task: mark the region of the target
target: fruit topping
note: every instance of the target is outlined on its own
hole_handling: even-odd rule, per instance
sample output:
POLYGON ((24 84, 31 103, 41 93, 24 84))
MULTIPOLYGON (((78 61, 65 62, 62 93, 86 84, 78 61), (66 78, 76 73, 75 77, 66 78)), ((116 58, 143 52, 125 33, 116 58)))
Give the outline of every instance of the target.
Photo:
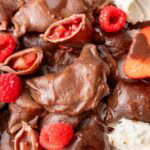
POLYGON ((83 45, 88 42, 92 40, 93 34, 93 28, 91 24, 87 18, 84 14, 76 14, 62 20, 56 22, 51 25, 50 26, 45 33, 44 36, 43 35, 45 41, 48 41, 52 43, 59 43, 72 44, 72 43, 76 45, 76 44, 83 45))
POLYGON ((124 71, 127 77, 131 78, 132 79, 136 79, 149 78, 150 76, 150 43, 150 27, 147 27, 140 30, 140 31, 134 39, 132 43, 131 47, 124 64, 124 71))
POLYGON ((101 29, 102 29, 106 32, 116 32, 122 29, 124 26, 126 22, 126 15, 122 10, 110 5, 111 6, 108 6, 104 7, 100 13, 99 20, 100 25, 101 29))
POLYGON ((0 34, 0 63, 2 63, 6 58, 12 54, 16 46, 16 42, 13 37, 9 34, 3 33, 4 34, 0 34))
POLYGON ((11 73, 18 75, 22 75, 31 74, 35 72, 39 67, 42 62, 43 58, 43 52, 41 48, 35 47, 33 47, 31 48, 19 51, 13 54, 7 58, 4 62, 5 63, 0 64, 0 70, 3 71, 11 73))
POLYGON ((27 54, 26 54, 23 56, 19 57, 15 60, 14 61, 12 67, 13 68, 16 70, 25 70, 29 68, 33 65, 37 58, 37 54, 35 52, 31 52, 27 54))
POLYGON ((14 74, 8 73, 6 74, 1 74, 0 77, 0 101, 3 102, 8 103, 16 101, 16 99, 20 96, 22 89, 22 83, 19 77, 14 74))
POLYGON ((81 18, 75 17, 73 19, 68 22, 67 22, 64 24, 56 25, 58 26, 54 27, 54 30, 53 28, 49 36, 50 39, 55 39, 62 38, 72 35, 73 33, 74 32, 78 29, 81 22, 81 18))
POLYGON ((63 148, 69 143, 73 136, 74 132, 72 126, 66 123, 54 123, 53 125, 53 123, 43 127, 40 134, 40 144, 47 150, 61 150, 63 148))

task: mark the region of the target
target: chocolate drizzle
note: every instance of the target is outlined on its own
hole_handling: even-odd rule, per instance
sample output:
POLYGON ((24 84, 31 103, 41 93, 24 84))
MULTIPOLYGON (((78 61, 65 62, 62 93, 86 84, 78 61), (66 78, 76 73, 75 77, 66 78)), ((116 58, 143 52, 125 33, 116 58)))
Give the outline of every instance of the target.
POLYGON ((144 34, 140 33, 138 34, 137 35, 135 39, 134 39, 130 49, 130 51, 128 55, 130 55, 128 56, 134 59, 138 59, 141 60, 141 61, 146 59, 150 59, 150 45, 147 40, 144 34))

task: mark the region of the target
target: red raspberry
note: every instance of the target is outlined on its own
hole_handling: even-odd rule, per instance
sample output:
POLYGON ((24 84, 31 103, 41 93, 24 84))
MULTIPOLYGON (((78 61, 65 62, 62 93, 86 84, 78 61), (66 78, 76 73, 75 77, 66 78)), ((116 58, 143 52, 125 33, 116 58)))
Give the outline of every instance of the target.
POLYGON ((14 74, 8 73, 6 74, 4 74, 0 75, 0 101, 3 102, 8 103, 13 102, 20 96, 22 89, 22 84, 20 78, 14 74))
POLYGON ((116 32, 122 29, 124 26, 126 22, 126 15, 122 10, 117 8, 113 6, 107 6, 103 8, 100 14, 99 19, 100 26, 104 31, 109 32, 116 32))
POLYGON ((50 124, 48 125, 43 127, 40 134, 40 144, 47 150, 60 150, 68 144, 72 137, 74 133, 73 129, 69 124, 63 123, 53 123, 55 124, 50 124))
POLYGON ((8 56, 12 54, 16 46, 16 42, 12 36, 10 35, 12 34, 4 33, 2 34, 0 34, 0 63, 2 63, 8 56))

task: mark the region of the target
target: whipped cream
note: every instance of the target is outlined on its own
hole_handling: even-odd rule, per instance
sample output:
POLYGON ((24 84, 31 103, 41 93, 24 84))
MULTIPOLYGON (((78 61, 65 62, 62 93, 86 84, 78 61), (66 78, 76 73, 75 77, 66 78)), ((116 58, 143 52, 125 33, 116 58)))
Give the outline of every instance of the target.
POLYGON ((108 125, 114 128, 114 131, 112 133, 108 134, 109 141, 110 143, 114 148, 113 150, 150 150, 150 124, 141 122, 139 121, 134 121, 126 119, 121 119, 118 124, 110 125, 108 125))
POLYGON ((150 0, 114 0, 115 5, 119 8, 123 10, 127 15, 127 21, 133 24, 137 24, 135 23, 140 22, 150 21, 150 0))

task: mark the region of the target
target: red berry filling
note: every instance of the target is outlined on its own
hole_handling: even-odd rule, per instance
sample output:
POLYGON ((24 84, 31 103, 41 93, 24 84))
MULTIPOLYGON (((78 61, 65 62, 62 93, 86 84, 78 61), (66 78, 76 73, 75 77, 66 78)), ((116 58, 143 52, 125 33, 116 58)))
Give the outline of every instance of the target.
POLYGON ((13 63, 12 68, 18 71, 19 70, 26 70, 32 66, 36 60, 37 58, 37 54, 33 52, 30 52, 30 53, 20 57, 14 60, 13 59, 12 65, 13 63))
POLYGON ((9 34, 3 33, 5 34, 1 34, 0 37, 0 63, 2 63, 6 58, 12 54, 16 46, 16 42, 13 37, 9 34))
POLYGON ((100 26, 104 31, 109 32, 116 32, 122 29, 124 26, 126 22, 126 14, 121 10, 113 6, 107 6, 103 8, 100 14, 99 20, 100 24, 100 26))
POLYGON ((69 22, 65 22, 63 25, 63 23, 54 27, 49 35, 49 38, 52 39, 58 39, 66 37, 71 36, 73 32, 74 32, 78 29, 81 22, 81 18, 77 17, 73 18, 74 19, 67 21, 69 22))
POLYGON ((54 124, 50 124, 46 126, 43 127, 40 134, 40 143, 45 149, 50 150, 60 150, 66 146, 70 141, 72 137, 74 132, 73 133, 73 128, 69 124, 63 123, 56 123, 54 124))
POLYGON ((14 74, 8 73, 6 74, 4 74, 0 75, 0 101, 3 102, 8 103, 16 101, 16 99, 20 96, 22 89, 22 83, 19 77, 14 74))

